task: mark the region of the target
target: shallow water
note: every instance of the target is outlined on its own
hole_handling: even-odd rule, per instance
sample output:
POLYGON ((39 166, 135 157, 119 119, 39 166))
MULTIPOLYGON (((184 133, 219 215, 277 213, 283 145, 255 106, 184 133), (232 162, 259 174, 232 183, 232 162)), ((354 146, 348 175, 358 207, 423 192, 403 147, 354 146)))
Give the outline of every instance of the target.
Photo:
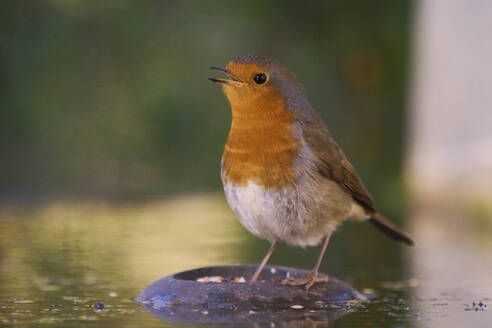
MULTIPOLYGON (((67 327, 125 326, 172 327, 176 325, 159 320, 133 300, 150 283, 171 273, 204 266, 259 262, 269 244, 252 236, 241 227, 221 196, 214 194, 132 203, 97 201, 57 201, 34 205, 4 205, 0 213, 0 325, 67 327)), ((323 319, 323 309, 306 309, 304 319, 285 322, 274 320, 276 326, 385 327, 487 327, 492 320, 492 246, 487 234, 480 232, 459 233, 457 238, 452 232, 439 229, 439 219, 414 219, 413 234, 417 233, 417 247, 410 250, 381 237, 377 231, 363 223, 346 224, 332 239, 321 270, 342 280, 373 297, 372 301, 343 307, 343 313, 331 322, 323 319)), ((297 249, 282 245, 272 257, 271 264, 305 268, 310 268, 314 263, 319 249, 297 249)), ((263 322, 261 326, 273 327, 270 322, 263 322)), ((245 319, 244 326, 250 325, 245 319)))

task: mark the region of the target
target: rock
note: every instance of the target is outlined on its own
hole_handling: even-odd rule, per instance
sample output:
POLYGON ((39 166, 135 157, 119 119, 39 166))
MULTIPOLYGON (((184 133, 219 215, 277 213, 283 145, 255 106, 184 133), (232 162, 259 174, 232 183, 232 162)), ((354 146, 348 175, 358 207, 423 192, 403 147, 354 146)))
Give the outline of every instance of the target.
POLYGON ((285 278, 290 277, 296 278, 309 274, 309 271, 283 267, 265 267, 259 281, 254 283, 237 281, 243 281, 242 277, 247 279, 253 275, 257 265, 239 265, 235 266, 206 267, 177 273, 161 279, 151 284, 135 299, 157 316, 169 322, 182 323, 225 323, 230 324, 244 322, 264 323, 306 319, 331 322, 337 317, 346 313, 346 307, 356 306, 357 301, 365 300, 365 296, 343 282, 331 277, 327 283, 317 283, 308 290, 300 286, 295 287, 279 283, 285 278), (206 277, 215 277, 211 281, 206 277))

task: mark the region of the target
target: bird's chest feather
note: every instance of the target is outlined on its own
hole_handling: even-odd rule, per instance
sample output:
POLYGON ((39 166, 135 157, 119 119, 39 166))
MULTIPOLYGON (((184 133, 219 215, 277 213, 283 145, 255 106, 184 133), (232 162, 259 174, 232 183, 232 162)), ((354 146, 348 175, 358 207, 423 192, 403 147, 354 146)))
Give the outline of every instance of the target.
POLYGON ((287 186, 295 185, 294 172, 294 163, 299 154, 302 141, 294 136, 295 125, 293 123, 294 115, 281 108, 266 112, 256 113, 254 111, 237 113, 234 115, 227 141, 222 158, 222 170, 221 175, 224 182, 231 182, 238 186, 247 186, 249 181, 253 181, 256 185, 265 188, 278 190, 287 186))
MULTIPOLYGON (((343 218, 347 211, 351 201, 345 192, 334 182, 322 179, 314 166, 314 155, 303 140, 302 135, 294 142, 290 142, 283 148, 284 154, 280 155, 276 154, 264 142, 261 157, 252 158, 235 156, 236 153, 226 150, 223 157, 222 168, 222 177, 225 193, 229 204, 244 226, 254 234, 269 240, 281 240, 291 244, 305 246, 317 244, 323 237, 332 233, 343 218)), ((285 133, 293 138, 295 129, 290 127, 285 133)))

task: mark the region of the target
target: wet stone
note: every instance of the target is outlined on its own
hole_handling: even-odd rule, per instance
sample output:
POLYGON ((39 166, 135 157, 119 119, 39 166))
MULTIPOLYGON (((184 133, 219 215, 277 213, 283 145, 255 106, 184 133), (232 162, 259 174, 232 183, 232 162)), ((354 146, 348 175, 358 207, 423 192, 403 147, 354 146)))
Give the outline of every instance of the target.
POLYGON ((318 319, 330 321, 344 314, 344 307, 333 307, 332 311, 325 310, 319 313, 312 311, 320 308, 320 303, 338 303, 351 302, 352 307, 355 301, 365 300, 366 297, 342 281, 330 277, 327 283, 317 283, 307 290, 302 286, 282 285, 281 281, 287 277, 298 278, 308 275, 310 271, 283 267, 275 267, 267 266, 260 277, 259 281, 252 283, 247 281, 253 274, 256 268, 255 264, 235 266, 208 267, 177 273, 163 278, 151 284, 135 299, 148 310, 166 321, 178 323, 207 323, 212 322, 233 323, 241 321, 247 315, 253 322, 277 316, 280 321, 300 318, 322 316, 318 319))

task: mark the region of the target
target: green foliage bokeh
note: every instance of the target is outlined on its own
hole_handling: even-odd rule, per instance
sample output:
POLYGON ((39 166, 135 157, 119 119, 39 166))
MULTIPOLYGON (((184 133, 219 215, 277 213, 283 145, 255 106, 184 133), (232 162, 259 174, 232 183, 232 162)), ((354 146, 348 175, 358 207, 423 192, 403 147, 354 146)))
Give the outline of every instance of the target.
POLYGON ((219 88, 206 80, 215 73, 208 70, 208 66, 223 66, 234 56, 253 53, 271 56, 291 69, 304 86, 312 105, 318 110, 376 198, 393 194, 387 191, 398 187, 401 166, 411 9, 409 1, 147 1, 99 1, 0 1, 0 192, 27 194, 45 193, 92 194, 164 194, 220 189, 219 163, 230 120, 229 107, 219 88))

